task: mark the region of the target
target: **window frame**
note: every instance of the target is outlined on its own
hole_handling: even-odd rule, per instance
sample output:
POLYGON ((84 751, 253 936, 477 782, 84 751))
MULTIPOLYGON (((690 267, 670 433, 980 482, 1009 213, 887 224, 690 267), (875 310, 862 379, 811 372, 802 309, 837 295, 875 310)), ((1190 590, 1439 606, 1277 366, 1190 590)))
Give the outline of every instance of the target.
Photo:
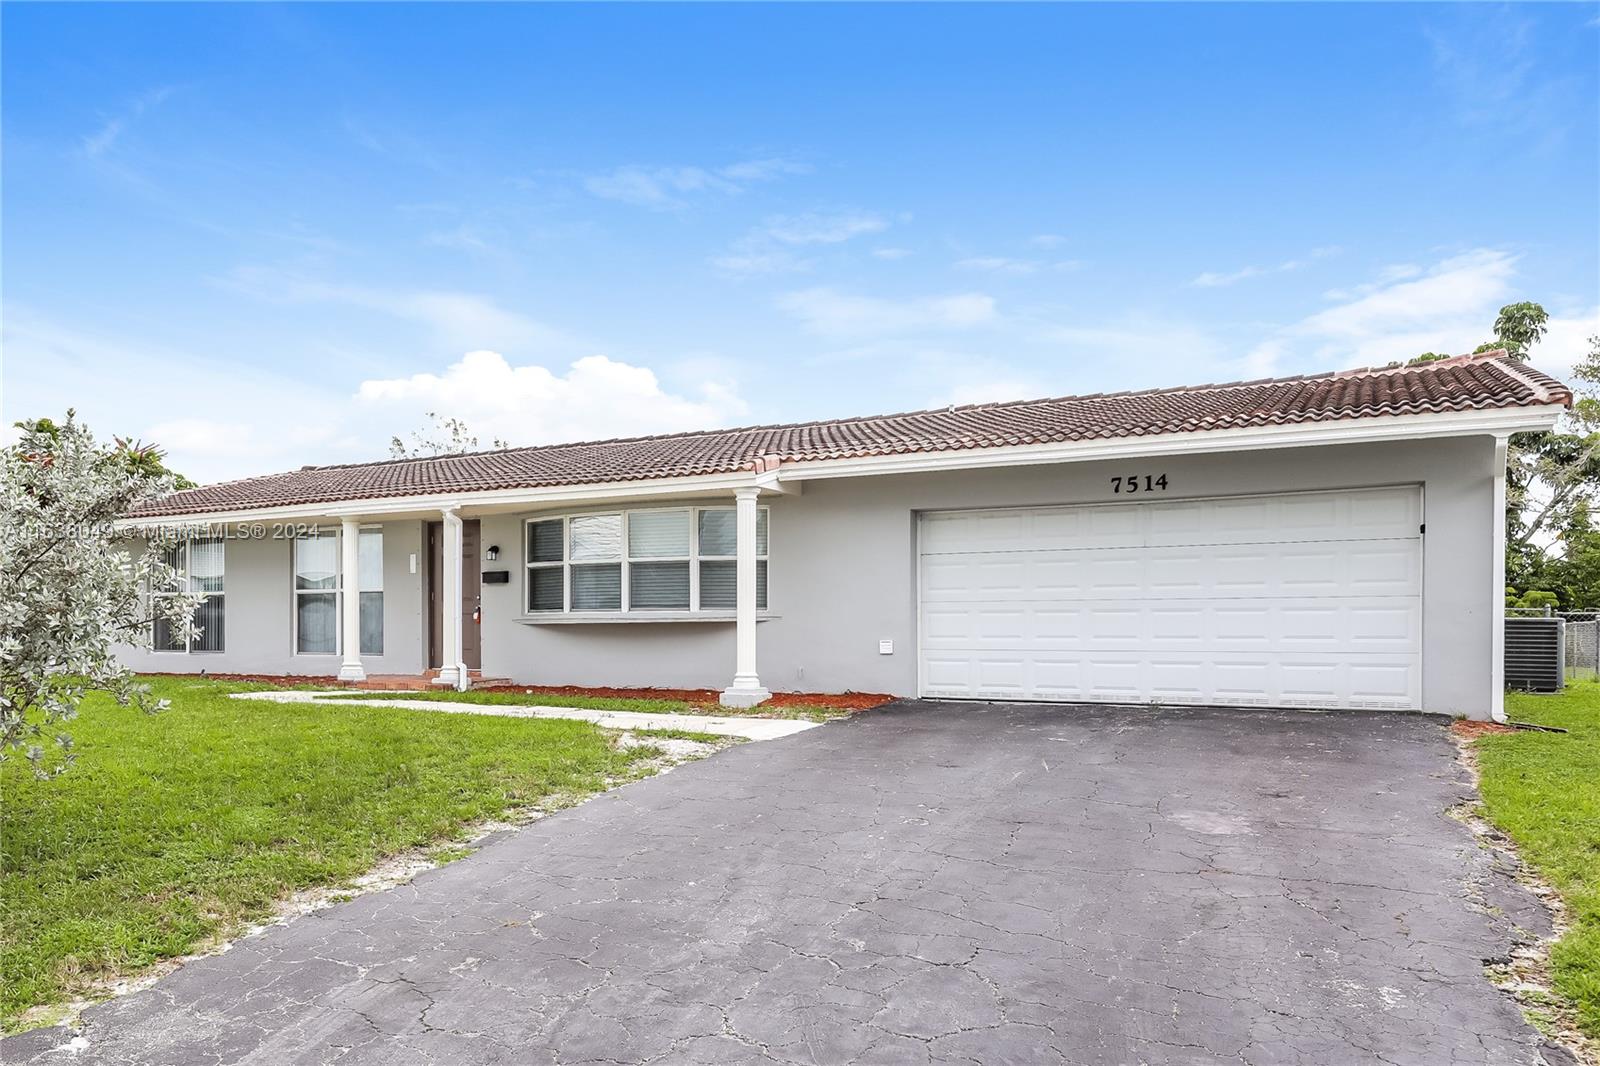
MULTIPOLYGON (((382 658, 386 639, 386 603, 384 583, 384 528, 380 523, 358 526, 358 572, 355 590, 358 627, 364 640, 366 630, 359 625, 363 597, 374 593, 378 598, 378 650, 369 652, 363 646, 358 651, 362 657, 382 658), (374 535, 377 539, 378 564, 376 570, 377 587, 373 589, 361 588, 363 580, 369 579, 368 569, 359 567, 361 539, 374 535)), ((340 589, 343 590, 343 573, 340 577, 340 589)), ((340 558, 342 567, 342 543, 340 549, 340 558)), ((342 529, 336 536, 342 537, 342 529)))
POLYGON ((622 613, 636 612, 646 614, 692 611, 697 609, 698 591, 696 556, 697 542, 698 508, 691 506, 628 509, 623 511, 623 571, 624 591, 622 613), (686 607, 633 607, 631 601, 632 567, 635 562, 648 564, 655 563, 686 563, 689 577, 688 600, 686 607), (669 556, 633 556, 631 546, 631 532, 632 516, 637 513, 684 513, 687 520, 686 554, 669 556))
MULTIPOLYGON (((533 620, 567 617, 632 617, 644 619, 688 614, 733 617, 736 607, 702 608, 700 601, 700 571, 702 562, 737 562, 737 555, 700 555, 700 515, 708 511, 736 511, 733 504, 681 504, 650 507, 604 509, 526 516, 523 520, 523 570, 521 616, 533 620), (689 607, 634 607, 631 602, 632 564, 686 562, 689 574, 689 607), (686 512, 688 520, 688 554, 684 556, 633 556, 629 527, 634 513, 686 512), (571 549, 571 527, 573 519, 617 515, 621 520, 620 554, 617 560, 573 560, 571 549), (573 568, 589 565, 620 565, 620 607, 616 609, 578 609, 573 606, 573 568), (561 573, 562 607, 536 610, 532 607, 533 586, 531 572, 538 569, 558 569, 561 573), (561 560, 532 561, 534 526, 552 522, 561 522, 561 560)), ((757 561, 770 563, 771 535, 770 507, 763 505, 757 508, 767 528, 767 551, 757 554, 757 561)))
MULTIPOLYGON (((762 562, 768 562, 768 568, 770 573, 771 522, 770 515, 766 516, 767 530, 767 551, 761 551, 759 531, 763 513, 768 511, 768 507, 758 506, 757 523, 758 534, 756 559, 758 573, 762 562)), ((730 562, 737 563, 737 555, 703 555, 697 554, 694 559, 693 570, 697 604, 700 585, 700 565, 705 562, 730 562)), ((698 547, 699 525, 699 513, 703 511, 735 510, 735 523, 737 523, 736 508, 728 506, 695 507, 694 528, 696 547, 698 547)), ((713 612, 736 611, 736 607, 710 607, 713 612)), ((769 610, 770 600, 770 589, 767 606, 759 603, 759 582, 757 611, 769 610)))
POLYGON ((190 589, 190 547, 197 542, 217 543, 221 564, 221 591, 203 593, 205 601, 216 599, 221 601, 224 620, 223 645, 216 648, 194 648, 195 637, 192 633, 186 639, 183 647, 159 647, 155 639, 156 619, 151 618, 151 653, 156 654, 211 655, 224 654, 226 650, 226 628, 227 538, 218 536, 193 536, 182 539, 160 551, 171 553, 176 562, 169 563, 178 574, 182 589, 150 590, 150 599, 170 598, 188 593, 190 589))
POLYGON ((344 592, 342 529, 306 535, 298 535, 290 539, 289 585, 291 594, 291 648, 293 656, 322 657, 343 655, 342 597, 344 592), (307 595, 325 596, 333 594, 335 607, 334 646, 332 651, 301 651, 299 638, 300 598, 307 595), (300 540, 331 539, 334 544, 334 585, 330 588, 318 588, 302 589, 298 587, 298 562, 296 557, 300 540))

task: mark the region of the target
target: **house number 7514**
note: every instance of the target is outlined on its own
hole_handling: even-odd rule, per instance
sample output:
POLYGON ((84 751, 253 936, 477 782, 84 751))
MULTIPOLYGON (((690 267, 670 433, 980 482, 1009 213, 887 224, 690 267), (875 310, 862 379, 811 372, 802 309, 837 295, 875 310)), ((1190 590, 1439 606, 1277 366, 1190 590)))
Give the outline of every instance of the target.
POLYGON ((1167 475, 1163 473, 1159 475, 1146 475, 1119 476, 1111 478, 1113 492, 1119 494, 1127 494, 1143 492, 1165 491, 1168 487, 1167 475))

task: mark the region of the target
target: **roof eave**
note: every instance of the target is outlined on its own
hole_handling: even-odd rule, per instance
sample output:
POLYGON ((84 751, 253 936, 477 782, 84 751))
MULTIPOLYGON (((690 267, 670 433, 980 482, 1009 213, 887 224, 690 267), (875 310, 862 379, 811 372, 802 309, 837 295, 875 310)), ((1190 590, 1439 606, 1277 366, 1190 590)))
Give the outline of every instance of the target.
POLYGON ((1554 403, 1454 412, 1387 415, 1231 429, 1217 429, 1054 443, 987 447, 789 462, 760 469, 701 476, 384 497, 361 497, 313 503, 139 517, 123 520, 118 527, 132 531, 170 526, 253 524, 351 516, 370 519, 436 516, 441 508, 454 507, 476 514, 532 510, 574 504, 596 504, 616 500, 722 495, 740 487, 754 486, 770 492, 793 492, 807 479, 875 476, 944 470, 1036 465, 1210 452, 1227 452, 1463 436, 1508 436, 1514 433, 1552 429, 1564 410, 1554 403))
POLYGON ((1018 466, 1215 452, 1229 452, 1467 436, 1509 436, 1514 433, 1552 430, 1563 413, 1564 407, 1553 404, 1452 412, 1388 415, 1231 429, 1216 429, 1040 444, 820 460, 785 464, 778 473, 779 480, 790 481, 992 467, 1018 466))

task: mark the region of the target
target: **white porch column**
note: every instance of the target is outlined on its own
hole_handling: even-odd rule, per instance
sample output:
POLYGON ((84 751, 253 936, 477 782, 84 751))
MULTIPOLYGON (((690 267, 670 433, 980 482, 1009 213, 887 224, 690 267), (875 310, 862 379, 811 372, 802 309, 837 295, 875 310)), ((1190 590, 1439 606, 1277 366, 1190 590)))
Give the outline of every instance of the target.
POLYGON ((757 503, 759 489, 752 486, 736 489, 736 668, 732 685, 721 693, 720 704, 732 707, 752 707, 770 698, 771 693, 761 685, 757 671, 757 503))
POLYGON ((1506 531, 1505 514, 1508 437, 1497 435, 1494 439, 1494 475, 1490 521, 1493 532, 1491 544, 1492 558, 1490 568, 1492 578, 1491 597, 1488 605, 1492 628, 1490 656, 1490 715, 1492 720, 1504 723, 1507 719, 1504 708, 1505 682, 1504 672, 1505 656, 1505 565, 1506 531))
POLYGON ((441 509, 443 535, 442 556, 443 573, 441 618, 443 631, 442 666, 435 684, 466 691, 470 683, 469 671, 463 661, 462 606, 463 564, 463 523, 454 506, 441 509))
POLYGON ((367 678, 360 659, 359 580, 359 523, 356 518, 347 516, 342 518, 340 542, 342 591, 339 599, 343 654, 338 677, 340 681, 360 682, 367 678))

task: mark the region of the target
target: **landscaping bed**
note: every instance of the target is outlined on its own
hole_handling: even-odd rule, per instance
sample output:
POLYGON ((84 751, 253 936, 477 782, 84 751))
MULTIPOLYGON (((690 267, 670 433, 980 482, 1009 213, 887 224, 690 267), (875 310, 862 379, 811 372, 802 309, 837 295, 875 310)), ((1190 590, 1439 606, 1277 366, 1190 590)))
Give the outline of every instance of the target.
POLYGON ((494 686, 461 692, 449 689, 404 692, 388 691, 339 690, 326 693, 329 699, 347 700, 410 699, 485 705, 546 706, 653 713, 806 719, 813 721, 827 721, 888 702, 896 697, 878 694, 775 694, 772 699, 752 708, 730 708, 719 705, 717 692, 710 690, 508 686, 494 686))
MULTIPOLYGON (((674 701, 687 704, 718 706, 720 691, 708 689, 631 688, 509 685, 488 687, 471 690, 475 692, 490 692, 674 701)), ((884 694, 847 692, 834 694, 776 692, 756 709, 798 708, 803 707, 850 711, 869 709, 894 700, 895 696, 884 694)))

